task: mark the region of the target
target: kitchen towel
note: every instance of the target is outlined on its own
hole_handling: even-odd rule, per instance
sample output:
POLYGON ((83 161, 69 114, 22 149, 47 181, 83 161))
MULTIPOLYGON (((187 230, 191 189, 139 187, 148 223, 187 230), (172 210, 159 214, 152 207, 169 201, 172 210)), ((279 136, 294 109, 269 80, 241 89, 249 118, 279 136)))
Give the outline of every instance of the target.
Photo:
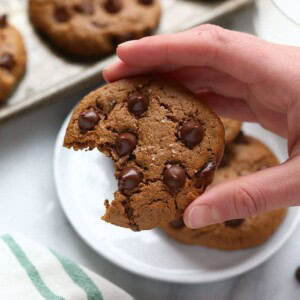
POLYGON ((36 300, 40 299, 55 300, 82 300, 86 299, 91 300, 132 300, 133 298, 121 289, 100 276, 47 248, 46 247, 19 235, 11 235, 7 234, 0 238, 0 299, 11 300, 36 300))

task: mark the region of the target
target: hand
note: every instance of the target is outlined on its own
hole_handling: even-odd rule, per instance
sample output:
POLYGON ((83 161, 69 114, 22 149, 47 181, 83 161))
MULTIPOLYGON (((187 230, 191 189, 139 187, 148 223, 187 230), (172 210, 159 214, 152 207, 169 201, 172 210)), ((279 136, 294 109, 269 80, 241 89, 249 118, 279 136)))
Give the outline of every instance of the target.
POLYGON ((226 30, 213 25, 203 25, 181 33, 149 37, 125 43, 119 46, 117 51, 120 61, 106 69, 103 74, 108 81, 114 81, 118 79, 143 73, 154 73, 180 82, 196 93, 201 92, 201 99, 207 103, 216 112, 222 116, 243 121, 258 122, 264 127, 288 139, 289 159, 281 165, 257 172, 216 186, 210 189, 191 203, 184 213, 185 224, 191 228, 196 228, 231 219, 242 218, 275 208, 300 205, 300 66, 300 48, 280 45, 264 41, 254 36, 242 33, 226 30))

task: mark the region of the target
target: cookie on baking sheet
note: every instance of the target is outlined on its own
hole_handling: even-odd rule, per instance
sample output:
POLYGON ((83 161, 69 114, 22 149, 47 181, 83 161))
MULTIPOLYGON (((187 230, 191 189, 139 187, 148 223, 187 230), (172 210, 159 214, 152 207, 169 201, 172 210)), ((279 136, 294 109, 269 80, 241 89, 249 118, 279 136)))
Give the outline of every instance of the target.
POLYGON ((26 60, 26 53, 22 38, 20 34, 15 27, 8 23, 6 15, 0 15, 0 103, 4 101, 11 93, 14 89, 23 74, 25 70, 26 60))
POLYGON ((226 145, 229 144, 236 138, 240 131, 241 127, 241 122, 239 122, 239 121, 221 117, 222 118, 220 118, 224 126, 225 132, 225 143, 226 145))
POLYGON ((119 188, 115 193, 115 197, 110 205, 106 200, 106 212, 102 219, 116 225, 137 230, 150 229, 175 219, 181 215, 188 204, 204 191, 206 187, 213 179, 215 169, 218 165, 223 153, 224 143, 224 128, 218 117, 192 93, 182 86, 159 79, 148 77, 138 77, 121 80, 105 86, 87 95, 75 109, 67 129, 63 146, 77 150, 97 148, 106 155, 111 156, 115 163, 115 175, 119 182, 119 188))
MULTIPOLYGON (((235 250, 253 247, 258 245, 268 240, 281 223, 286 215, 287 209, 277 209, 244 219, 232 220, 222 223, 212 225, 198 229, 190 229, 184 225, 182 217, 163 226, 162 229, 171 237, 182 243, 194 245, 199 245, 207 247, 228 250, 235 250)), ((223 166, 216 171, 213 185, 267 168, 279 164, 273 153, 264 145, 256 139, 240 134, 239 138, 232 144, 226 146, 226 153, 231 156, 223 166)))
POLYGON ((128 40, 137 39, 150 34, 157 27, 160 17, 160 0, 29 0, 29 11, 31 20, 37 29, 45 35, 58 47, 65 52, 72 55, 83 57, 100 57, 112 53, 115 49, 117 45, 128 40))

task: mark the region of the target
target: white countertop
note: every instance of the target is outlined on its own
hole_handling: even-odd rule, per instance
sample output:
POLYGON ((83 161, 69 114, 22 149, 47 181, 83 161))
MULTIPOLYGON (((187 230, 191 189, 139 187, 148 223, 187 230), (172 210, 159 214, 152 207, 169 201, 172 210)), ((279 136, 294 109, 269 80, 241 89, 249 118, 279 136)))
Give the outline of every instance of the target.
MULTIPOLYGON (((54 185, 52 164, 54 143, 58 131, 65 117, 78 100, 80 96, 74 97, 9 121, 0 125, 0 234, 17 231, 45 244, 62 254, 84 265, 114 282, 130 293, 137 299, 153 299, 171 300, 181 299, 238 300, 259 299, 286 300, 300 299, 300 285, 294 280, 294 271, 300 263, 299 251, 300 247, 300 226, 288 242, 280 251, 264 264, 252 271, 239 277, 216 283, 201 285, 186 285, 161 283, 131 274, 115 266, 98 255, 85 244, 76 234, 65 217, 59 204, 54 185)), ((257 10, 249 9, 221 22, 229 27, 244 31, 253 32, 253 14, 257 10)))

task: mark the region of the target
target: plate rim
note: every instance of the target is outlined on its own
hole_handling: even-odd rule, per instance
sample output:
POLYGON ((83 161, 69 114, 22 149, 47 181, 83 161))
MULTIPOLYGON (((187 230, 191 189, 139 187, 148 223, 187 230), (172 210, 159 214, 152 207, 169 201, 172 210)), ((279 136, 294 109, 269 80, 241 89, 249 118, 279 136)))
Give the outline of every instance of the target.
POLYGON ((57 135, 54 147, 53 165, 54 181, 59 202, 66 217, 69 221, 73 229, 84 242, 99 255, 103 257, 110 262, 125 270, 137 275, 154 280, 172 283, 189 284, 201 284, 219 281, 231 278, 247 272, 257 267, 268 260, 270 258, 284 245, 294 232, 300 220, 300 209, 295 207, 291 208, 296 211, 295 213, 294 219, 284 235, 277 243, 274 247, 270 248, 255 260, 251 260, 245 264, 235 266, 232 269, 219 271, 215 276, 204 279, 199 279, 196 274, 193 274, 194 280, 190 276, 182 275, 175 277, 172 276, 167 278, 165 273, 153 272, 142 272, 142 270, 131 265, 115 259, 114 256, 110 256, 109 253, 101 249, 101 244, 98 249, 86 236, 88 236, 88 231, 86 231, 85 227, 79 226, 77 222, 73 222, 73 216, 72 209, 66 205, 66 200, 65 202, 59 181, 59 154, 61 153, 63 137, 69 121, 73 112, 73 109, 63 122, 57 135))

